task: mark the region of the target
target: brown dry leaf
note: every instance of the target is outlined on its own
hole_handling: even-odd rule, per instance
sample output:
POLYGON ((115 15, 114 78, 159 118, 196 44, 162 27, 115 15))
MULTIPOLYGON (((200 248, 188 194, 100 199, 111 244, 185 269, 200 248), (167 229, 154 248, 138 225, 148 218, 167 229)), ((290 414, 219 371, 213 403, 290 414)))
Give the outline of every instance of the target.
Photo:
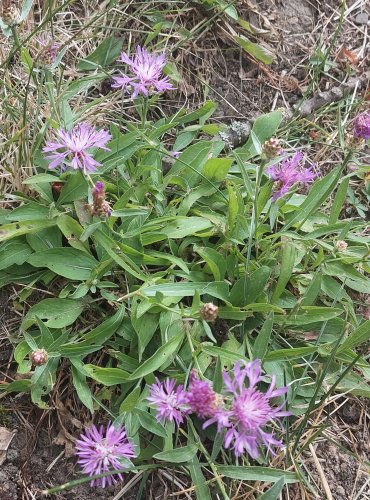
POLYGON ((313 331, 309 331, 311 332, 305 332, 304 335, 304 340, 307 341, 312 340, 316 340, 318 337, 318 333, 313 331))
POLYGON ((0 427, 0 465, 1 465, 5 462, 7 450, 16 432, 15 430, 11 431, 4 427, 0 427))
POLYGON ((64 446, 65 450, 65 458, 69 458, 75 455, 75 449, 74 442, 69 438, 65 432, 61 429, 58 434, 53 440, 53 443, 57 445, 64 446))
POLYGON ((358 56, 352 51, 344 47, 343 46, 338 55, 338 60, 344 62, 348 62, 353 65, 358 65, 359 61, 358 56))

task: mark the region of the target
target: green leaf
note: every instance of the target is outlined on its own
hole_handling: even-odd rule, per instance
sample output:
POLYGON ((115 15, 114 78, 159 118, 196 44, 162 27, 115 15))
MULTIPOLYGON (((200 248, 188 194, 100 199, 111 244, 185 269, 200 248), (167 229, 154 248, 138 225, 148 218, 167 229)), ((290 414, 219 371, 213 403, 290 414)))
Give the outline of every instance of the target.
POLYGON ((194 296, 197 292, 201 295, 205 294, 227 301, 229 295, 228 284, 222 281, 217 282, 184 282, 160 284, 141 288, 139 292, 148 297, 154 297, 158 292, 168 297, 177 297, 194 296))
POLYGON ((54 248, 32 254, 27 261, 35 267, 46 267, 59 275, 69 279, 83 281, 88 279, 92 271, 99 263, 91 256, 86 253, 76 249, 66 247, 68 248, 54 248))
POLYGON ((243 36, 234 36, 234 40, 247 52, 257 59, 265 64, 271 64, 274 60, 274 55, 269 49, 262 45, 251 42, 250 40, 243 36))
POLYGON ((154 416, 147 412, 143 410, 137 408, 134 413, 135 416, 137 416, 142 427, 152 433, 158 436, 166 438, 167 434, 166 430, 163 425, 158 422, 154 416))
POLYGON ((273 313, 270 313, 263 325, 258 335, 253 347, 253 354, 255 359, 259 359, 263 360, 267 352, 272 330, 274 319, 273 313))
POLYGON ((226 264, 224 256, 217 251, 212 248, 203 247, 199 247, 196 245, 194 245, 193 250, 200 255, 201 258, 206 262, 210 269, 214 277, 215 281, 219 281, 223 280, 226 270, 226 264))
POLYGON ((75 366, 71 366, 73 384, 79 398, 84 405, 89 409, 92 414, 94 410, 93 405, 93 401, 90 389, 86 381, 86 376, 79 371, 75 366))
POLYGON ((283 478, 285 483, 294 483, 298 482, 298 478, 295 473, 277 469, 267 467, 253 466, 217 466, 218 473, 229 478, 245 481, 251 481, 276 482, 283 478))
POLYGON ((43 219, 41 220, 32 220, 20 221, 15 223, 7 224, 0 226, 0 242, 8 240, 12 238, 26 234, 35 232, 45 228, 55 226, 56 224, 56 219, 43 219))
POLYGON ((365 342, 367 342, 370 338, 370 320, 367 320, 350 334, 338 348, 337 352, 340 353, 348 349, 352 349, 360 345, 365 342))
POLYGON ((212 158, 207 160, 205 164, 202 172, 204 176, 208 179, 216 182, 220 182, 224 181, 229 170, 233 162, 233 158, 212 158))
POLYGON ((279 127, 283 117, 281 111, 274 111, 258 117, 255 121, 251 132, 251 136, 245 145, 235 151, 238 152, 247 153, 247 157, 242 159, 251 158, 259 154, 258 149, 261 149, 264 142, 269 139, 275 134, 279 127))
POLYGON ((171 463, 180 463, 187 462, 193 459, 197 452, 199 448, 194 444, 190 444, 192 445, 185 446, 181 448, 165 451, 153 455, 153 458, 171 463))
POLYGON ((141 388, 140 387, 136 387, 133 391, 128 394, 128 395, 121 404, 120 407, 120 413, 127 412, 132 412, 135 408, 139 400, 141 392, 141 388))
POLYGON ((24 180, 23 181, 22 183, 27 185, 31 185, 40 183, 61 182, 59 177, 57 175, 53 175, 48 173, 43 173, 41 174, 37 174, 24 180))
POLYGON ((89 377, 107 386, 118 385, 127 382, 129 374, 125 371, 119 368, 105 368, 90 364, 86 364, 84 367, 89 377))
POLYGON ((192 483, 195 489, 196 499, 199 500, 212 500, 212 499, 209 487, 202 472, 202 470, 197 456, 195 455, 189 463, 188 463, 187 467, 190 473, 191 477, 192 483))
POLYGON ((271 300, 274 304, 283 292, 290 279, 292 274, 297 253, 297 250, 293 243, 285 238, 282 238, 280 253, 280 269, 278 281, 272 296, 271 300))
POLYGON ((335 308, 314 306, 301 306, 298 311, 294 314, 288 317, 276 317, 274 321, 285 323, 289 325, 299 326, 303 326, 310 323, 321 322, 327 321, 340 315, 343 314, 343 310, 339 308, 335 308))
POLYGON ((79 71, 84 71, 95 70, 99 67, 106 67, 115 61, 116 61, 120 54, 122 46, 122 39, 115 37, 109 37, 99 44, 97 48, 90 54, 84 59, 79 62, 77 67, 79 71))
POLYGON ((329 225, 335 224, 339 217, 341 211, 346 199, 350 178, 348 177, 343 179, 337 190, 333 203, 330 210, 329 225))
POLYGON ((172 355, 178 349, 182 342, 183 338, 183 332, 170 339, 167 343, 162 346, 148 359, 143 362, 128 378, 128 380, 135 380, 146 376, 147 375, 152 373, 160 368, 172 355))
POLYGON ((66 344, 60 346, 59 351, 60 355, 69 358, 74 356, 83 357, 89 354, 97 351, 101 349, 101 345, 95 345, 87 344, 83 341, 81 342, 74 342, 66 344))
POLYGON ((231 290, 229 300, 234 306, 243 307, 249 304, 254 303, 263 292, 271 274, 271 270, 268 266, 263 266, 255 270, 250 276, 241 278, 236 282, 231 290))
POLYGON ((14 392, 23 392, 27 393, 30 392, 31 388, 32 385, 31 380, 18 380, 10 383, 0 382, 0 390, 3 390, 9 393, 14 392))
POLYGON ((20 206, 16 208, 9 213, 6 218, 7 222, 24 220, 25 221, 31 221, 37 219, 45 218, 45 219, 49 218, 50 212, 50 208, 43 205, 37 203, 31 202, 20 206))
POLYGON ((315 181, 314 183, 310 188, 310 192, 304 201, 288 219, 284 227, 284 231, 287 231, 289 228, 298 223, 301 225, 318 209, 329 196, 334 189, 341 175, 342 169, 341 167, 335 168, 324 177, 315 181))
POLYGON ((241 354, 236 353, 223 348, 218 347, 216 346, 204 345, 202 349, 203 352, 214 357, 218 357, 222 360, 225 360, 229 362, 234 363, 240 360, 246 360, 246 357, 241 354))
POLYGON ((20 265, 24 263, 31 254, 32 250, 29 245, 20 241, 16 240, 6 242, 0 246, 0 270, 6 269, 14 264, 20 265))
POLYGON ((27 242, 34 251, 37 252, 43 251, 51 248, 62 247, 62 235, 58 227, 52 227, 50 228, 44 229, 31 234, 27 234, 26 237, 27 242))
POLYGON ((57 206, 77 200, 87 197, 88 191, 88 184, 81 170, 80 170, 75 173, 70 174, 67 180, 62 189, 57 202, 57 206))
POLYGON ((85 343, 90 343, 102 345, 105 344, 108 339, 113 336, 113 335, 121 324, 124 317, 125 311, 125 307, 120 307, 116 313, 104 321, 99 325, 95 328, 89 332, 83 335, 83 339, 85 343))
POLYGON ((235 227, 238 214, 241 207, 239 203, 240 199, 240 196, 238 196, 238 192, 236 186, 229 182, 227 182, 226 185, 228 193, 228 201, 227 224, 227 231, 230 235, 235 227))
POLYGON ((124 269, 130 274, 143 281, 146 281, 147 277, 141 272, 139 267, 122 251, 119 250, 119 247, 115 241, 99 229, 95 231, 92 237, 107 253, 118 265, 124 269))
POLYGON ((277 500, 280 496, 280 494, 285 484, 285 482, 284 477, 281 477, 271 488, 260 496, 259 495, 258 500, 277 500))
POLYGON ((27 313, 21 325, 21 329, 28 329, 33 324, 37 322, 36 317, 46 321, 46 326, 53 328, 62 328, 71 324, 74 323, 83 310, 83 306, 81 302, 76 300, 55 298, 49 298, 41 301, 31 307, 27 313))
MULTIPOLYGON (((161 233, 165 235, 169 238, 176 239, 180 239, 190 235, 194 235, 198 232, 208 229, 214 225, 210 220, 205 218, 199 217, 177 217, 175 221, 168 223, 165 227, 161 229, 161 233)), ((143 235, 143 243, 145 246, 145 235, 143 235)))
POLYGON ((319 346, 308 346, 306 347, 290 348, 271 351, 266 354, 265 361, 273 361, 293 359, 298 359, 308 355, 316 352, 319 346))

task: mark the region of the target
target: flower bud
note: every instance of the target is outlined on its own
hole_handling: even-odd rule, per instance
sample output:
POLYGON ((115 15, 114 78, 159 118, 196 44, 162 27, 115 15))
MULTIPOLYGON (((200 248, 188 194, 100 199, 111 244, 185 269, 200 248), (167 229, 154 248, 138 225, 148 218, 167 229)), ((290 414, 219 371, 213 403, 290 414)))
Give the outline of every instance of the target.
POLYGON ((8 26, 15 26, 18 22, 20 14, 20 11, 15 1, 13 0, 2 0, 0 10, 0 16, 3 22, 8 26))
POLYGON ((369 111, 358 114, 355 118, 354 123, 354 137, 357 139, 361 138, 362 139, 366 141, 370 139, 370 111, 369 111))
POLYGON ((277 156, 282 152, 282 148, 280 142, 277 138, 270 138, 270 139, 266 141, 263 145, 263 152, 266 158, 268 159, 272 159, 277 156))
POLYGON ((111 209, 109 204, 105 198, 105 187, 102 182, 98 181, 95 186, 92 192, 93 202, 91 209, 92 214, 102 217, 103 216, 109 217, 111 214, 111 209))
POLYGON ((46 350, 44 349, 37 349, 31 353, 31 360, 33 365, 36 366, 40 366, 45 365, 48 359, 48 354, 46 350))
POLYGON ((212 322, 216 320, 218 316, 218 306, 217 306, 211 302, 209 303, 203 304, 203 305, 200 310, 200 315, 202 319, 208 322, 212 322))
POLYGON ((341 240, 338 240, 336 243, 336 247, 339 252, 342 252, 346 250, 348 246, 348 245, 345 241, 341 240))

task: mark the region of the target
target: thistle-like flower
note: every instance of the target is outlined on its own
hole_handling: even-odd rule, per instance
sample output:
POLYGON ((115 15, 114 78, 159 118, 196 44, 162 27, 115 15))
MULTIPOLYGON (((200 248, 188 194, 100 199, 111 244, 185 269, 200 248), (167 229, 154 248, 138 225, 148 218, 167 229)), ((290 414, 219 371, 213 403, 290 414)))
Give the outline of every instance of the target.
POLYGON ((196 414, 201 418, 213 416, 215 411, 222 403, 222 397, 211 388, 210 383, 199 379, 196 372, 193 370, 190 375, 190 383, 187 389, 185 398, 187 403, 189 406, 189 411, 196 414))
POLYGON ((253 458, 258 458, 260 446, 266 446, 268 451, 273 452, 272 447, 283 447, 282 442, 276 439, 270 430, 269 424, 274 421, 278 422, 278 417, 289 416, 290 412, 282 410, 282 407, 272 407, 270 399, 286 394, 289 388, 285 387, 279 389, 275 389, 275 377, 272 375, 272 380, 267 392, 263 393, 257 388, 257 384, 262 380, 262 372, 260 359, 247 363, 240 361, 235 364, 233 379, 228 373, 224 372, 223 376, 226 392, 232 397, 228 417, 228 426, 225 436, 225 448, 232 447, 236 456, 241 456, 245 451, 253 458), (248 387, 244 386, 247 379, 248 387))
POLYGON ((187 412, 186 399, 186 395, 182 385, 176 385, 176 380, 172 379, 167 379, 163 382, 161 382, 157 379, 155 384, 152 384, 149 389, 150 391, 150 395, 147 399, 151 405, 156 409, 156 416, 157 420, 163 423, 166 421, 174 421, 178 426, 182 423, 187 412))
POLYGON ((266 173, 275 183, 275 187, 273 197, 273 201, 285 195, 295 184, 300 183, 306 185, 310 183, 315 179, 316 175, 313 171, 314 164, 306 167, 302 164, 303 156, 303 152, 297 151, 291 158, 287 158, 283 160, 278 164, 271 166, 266 169, 266 173))
POLYGON ((370 139, 370 111, 368 111, 357 115, 354 121, 354 137, 358 139, 361 138, 365 140, 365 141, 370 139))
POLYGON ((49 66, 53 64, 56 60, 58 54, 59 46, 49 34, 43 34, 36 38, 36 40, 39 46, 39 51, 37 55, 37 59, 41 65, 45 66, 49 66))
POLYGON ((197 373, 193 370, 190 375, 190 383, 185 394, 185 400, 188 407, 188 413, 195 413, 200 419, 207 419, 203 426, 204 429, 213 423, 217 424, 218 432, 229 425, 228 418, 228 413, 225 409, 222 395, 215 392, 211 387, 209 382, 200 380, 197 375, 197 373))
POLYGON ((125 63, 131 72, 131 77, 121 72, 119 76, 112 77, 115 83, 111 86, 114 88, 121 88, 130 92, 132 99, 136 98, 139 94, 146 96, 153 93, 160 93, 174 88, 167 77, 163 77, 162 72, 166 62, 166 58, 164 53, 158 55, 149 53, 146 49, 138 46, 135 54, 131 59, 124 51, 120 56, 119 61, 125 63))
POLYGON ((101 164, 94 159, 90 150, 92 148, 98 148, 109 151, 106 145, 112 137, 106 130, 98 130, 86 123, 80 123, 68 132, 62 129, 57 130, 57 141, 48 141, 43 149, 44 153, 51 153, 44 156, 46 159, 50 160, 49 169, 54 169, 60 166, 63 170, 69 166, 75 170, 80 169, 86 174, 88 172, 94 172, 101 164))
POLYGON ((76 442, 76 454, 78 457, 78 462, 81 466, 84 472, 90 476, 97 475, 106 472, 112 471, 112 475, 92 480, 90 486, 100 486, 104 488, 112 485, 117 482, 114 473, 123 482, 123 477, 121 473, 115 473, 114 470, 119 470, 128 466, 127 460, 135 457, 134 446, 128 439, 124 427, 114 427, 110 422, 106 428, 101 425, 99 429, 94 425, 86 430, 76 442))

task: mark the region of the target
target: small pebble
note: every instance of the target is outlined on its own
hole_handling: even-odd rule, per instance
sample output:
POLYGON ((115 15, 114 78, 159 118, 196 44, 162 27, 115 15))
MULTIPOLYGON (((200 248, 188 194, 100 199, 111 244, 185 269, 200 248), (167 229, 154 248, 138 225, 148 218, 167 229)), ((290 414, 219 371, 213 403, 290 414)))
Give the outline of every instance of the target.
POLYGON ((365 25, 367 24, 369 20, 369 16, 367 13, 363 12, 360 13, 356 15, 354 22, 359 25, 365 25))
POLYGON ((346 493, 343 487, 339 485, 338 485, 336 489, 337 494, 342 496, 345 497, 346 497, 346 493))

